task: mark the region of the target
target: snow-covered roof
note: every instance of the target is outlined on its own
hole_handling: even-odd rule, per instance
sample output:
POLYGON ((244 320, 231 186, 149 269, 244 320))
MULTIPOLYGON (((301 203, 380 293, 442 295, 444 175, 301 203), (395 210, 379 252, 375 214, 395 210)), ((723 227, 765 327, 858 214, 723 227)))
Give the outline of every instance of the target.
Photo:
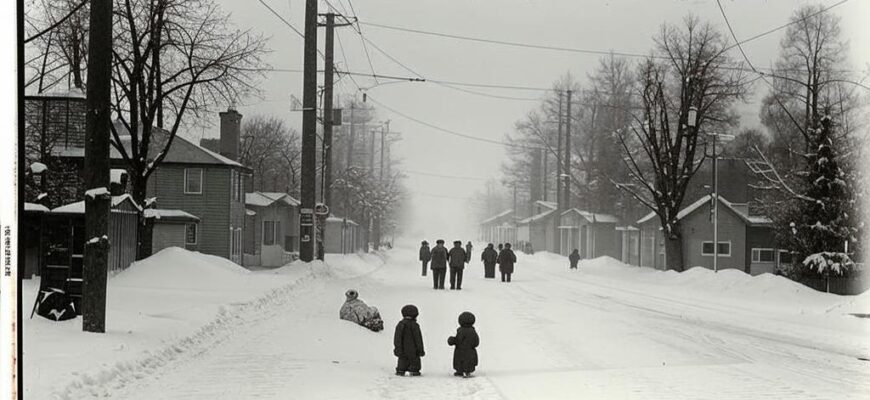
POLYGON ((538 200, 534 203, 544 207, 547 208, 554 210, 558 208, 558 206, 556 202, 545 201, 541 200, 538 200))
MULTIPOLYGON (((764 216, 749 216, 743 213, 730 202, 720 195, 718 201, 728 209, 729 209, 748 224, 751 225, 763 225, 773 223, 770 219, 764 216)), ((695 211, 700 207, 710 202, 713 196, 709 194, 703 196, 688 206, 679 211, 677 215, 677 220, 683 219, 685 217, 695 211)), ((639 225, 644 224, 656 216, 655 212, 651 212, 636 222, 639 225)))
POLYGON ((594 213, 582 210, 576 208, 572 208, 563 212, 562 215, 565 215, 569 213, 574 212, 585 218, 588 222, 593 223, 597 222, 602 223, 618 223, 618 218, 612 215, 608 214, 594 213))
POLYGON ((285 193, 277 192, 258 192, 246 193, 245 200, 246 205, 258 207, 267 207, 279 201, 284 204, 291 206, 297 206, 300 204, 298 200, 285 193))
POLYGON ((247 216, 255 216, 258 214, 254 211, 246 208, 246 210, 245 211, 247 216))
MULTIPOLYGON (((333 222, 342 223, 344 222, 344 218, 330 215, 332 216, 327 217, 326 220, 328 222, 333 222)), ((347 219, 347 223, 351 225, 359 225, 351 219, 347 219)))
POLYGON ((498 220, 513 213, 513 209, 508 209, 496 215, 484 220, 480 222, 481 226, 498 220))
POLYGON ((71 88, 63 90, 54 90, 49 92, 45 92, 32 94, 27 94, 26 97, 40 97, 63 98, 69 98, 86 99, 86 95, 81 89, 75 88, 71 88))
MULTIPOLYGON (((51 210, 52 213, 62 213, 83 214, 85 211, 85 205, 83 200, 58 207, 51 210)), ((137 209, 141 210, 141 208, 132 198, 131 194, 124 194, 122 195, 112 197, 112 207, 116 207, 123 202, 128 201, 137 209)))
POLYGON ((122 176, 128 172, 124 169, 111 169, 110 172, 110 182, 113 183, 120 184, 122 176))
POLYGON ((40 204, 25 202, 24 205, 24 211, 41 212, 49 212, 50 210, 45 206, 40 204))
POLYGON ((152 218, 163 221, 172 222, 176 221, 187 222, 197 222, 201 219, 194 215, 181 210, 169 209, 145 209, 144 214, 145 218, 152 218))
POLYGON ((556 211, 554 208, 553 210, 549 210, 524 219, 519 221, 518 220, 518 224, 530 224, 528 223, 536 222, 547 217, 552 214, 556 211))

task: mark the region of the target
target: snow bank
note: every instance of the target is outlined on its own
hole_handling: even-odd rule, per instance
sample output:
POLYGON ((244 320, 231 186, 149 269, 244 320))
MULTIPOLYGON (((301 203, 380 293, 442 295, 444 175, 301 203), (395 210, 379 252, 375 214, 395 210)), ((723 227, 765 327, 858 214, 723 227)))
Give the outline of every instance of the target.
POLYGON ((219 289, 237 286, 240 282, 238 277, 251 273, 248 270, 226 259, 219 257, 196 252, 192 252, 176 247, 169 247, 144 260, 133 263, 129 268, 114 277, 113 285, 144 288, 201 289, 219 289))

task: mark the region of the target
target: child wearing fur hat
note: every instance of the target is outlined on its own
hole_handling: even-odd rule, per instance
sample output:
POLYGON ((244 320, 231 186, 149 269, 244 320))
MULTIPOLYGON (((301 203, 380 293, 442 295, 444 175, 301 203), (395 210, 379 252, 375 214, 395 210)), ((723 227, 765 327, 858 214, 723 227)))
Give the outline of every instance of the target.
POLYGON ((479 344, 479 337, 473 325, 475 322, 475 316, 471 313, 466 311, 459 315, 458 320, 460 326, 457 330, 456 335, 448 337, 448 345, 454 346, 453 367, 455 371, 454 376, 460 376, 466 378, 470 377, 478 363, 478 357, 476 348, 479 344))
POLYGON ((421 376, 421 357, 425 356, 422 337, 420 328, 416 321, 418 314, 418 310, 416 306, 412 305, 406 305, 400 310, 403 317, 396 326, 394 337, 394 355, 398 358, 396 370, 396 375, 403 376, 409 371, 411 376, 421 376))

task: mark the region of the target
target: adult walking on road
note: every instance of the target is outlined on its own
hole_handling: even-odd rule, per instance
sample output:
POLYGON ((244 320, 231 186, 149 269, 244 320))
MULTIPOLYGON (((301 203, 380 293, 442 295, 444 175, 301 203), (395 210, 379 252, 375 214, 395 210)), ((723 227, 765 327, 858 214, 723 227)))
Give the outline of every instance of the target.
POLYGON ((577 269, 578 267, 578 263, 580 259, 579 251, 578 249, 574 249, 572 253, 569 255, 570 269, 577 269))
POLYGON ((465 247, 466 255, 466 263, 470 263, 471 258, 472 250, 473 247, 471 242, 469 241, 468 241, 465 247))
POLYGON ((456 240, 452 249, 451 248, 448 255, 450 270, 450 290, 461 290, 462 278, 464 268, 467 258, 465 250, 462 247, 462 241, 456 240))
POLYGON ((446 273, 448 257, 448 252, 444 245, 444 240, 438 239, 436 242, 436 246, 432 249, 430 254, 431 258, 431 269, 433 273, 433 289, 444 289, 444 285, 446 273))
POLYGON ((419 259, 422 263, 422 276, 427 276, 427 270, 428 264, 431 259, 431 254, 428 242, 424 240, 419 251, 419 259))
POLYGON ((511 276, 514 271, 514 265, 517 261, 516 256, 511 249, 511 243, 505 243, 504 248, 499 254, 497 260, 501 274, 501 278, 502 282, 511 282, 511 276))
POLYGON ((481 255, 481 259, 484 265, 485 278, 495 278, 495 265, 497 261, 498 255, 492 243, 489 243, 483 251, 481 255))

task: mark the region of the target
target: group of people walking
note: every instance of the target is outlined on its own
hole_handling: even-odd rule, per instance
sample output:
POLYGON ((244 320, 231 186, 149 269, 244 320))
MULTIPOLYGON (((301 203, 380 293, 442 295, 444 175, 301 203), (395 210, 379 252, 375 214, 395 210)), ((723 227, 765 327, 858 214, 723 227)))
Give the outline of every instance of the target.
MULTIPOLYGON (((454 246, 448 250, 444 245, 444 239, 437 239, 435 247, 430 249, 428 241, 423 240, 419 252, 419 259, 422 264, 422 276, 427 276, 427 267, 431 266, 433 277, 433 290, 445 289, 444 285, 447 271, 449 265, 451 290, 461 290, 464 270, 466 264, 470 263, 473 246, 469 240, 463 249, 461 241, 457 240, 453 242, 454 246)), ((481 254, 481 260, 484 265, 484 278, 495 278, 495 265, 498 264, 502 282, 510 282, 514 267, 517 260, 510 243, 498 244, 498 251, 496 251, 493 244, 489 243, 481 254)))

